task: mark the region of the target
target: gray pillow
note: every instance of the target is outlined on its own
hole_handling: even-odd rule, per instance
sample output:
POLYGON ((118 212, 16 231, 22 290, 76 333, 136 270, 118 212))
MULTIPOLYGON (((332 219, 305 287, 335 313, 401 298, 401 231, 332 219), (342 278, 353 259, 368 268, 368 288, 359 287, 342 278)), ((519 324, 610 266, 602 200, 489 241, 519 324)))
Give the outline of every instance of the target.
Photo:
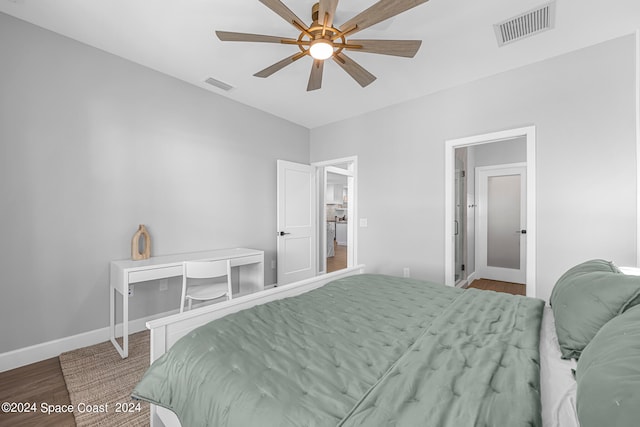
POLYGON ((624 426, 640 426, 640 306, 632 308, 604 325, 583 351, 576 370, 577 390, 577 411, 581 427, 624 426))
POLYGON ((569 270, 559 279, 554 288, 550 299, 550 303, 554 312, 556 331, 563 358, 567 359, 572 358, 578 359, 582 351, 603 325, 632 306, 640 303, 640 276, 624 275, 612 263, 602 260, 591 260, 573 267, 569 270))

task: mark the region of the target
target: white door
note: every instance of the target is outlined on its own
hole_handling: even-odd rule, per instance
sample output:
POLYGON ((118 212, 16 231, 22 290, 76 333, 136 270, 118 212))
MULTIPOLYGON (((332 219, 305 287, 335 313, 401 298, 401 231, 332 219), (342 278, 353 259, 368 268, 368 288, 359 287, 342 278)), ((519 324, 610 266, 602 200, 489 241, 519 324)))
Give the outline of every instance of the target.
POLYGON ((278 160, 277 168, 277 282, 279 286, 314 276, 316 269, 315 202, 315 174, 312 167, 307 165, 278 160))
POLYGON ((478 213, 477 211, 476 268, 477 278, 480 278, 526 284, 526 166, 518 164, 492 167, 482 167, 476 168, 477 201, 478 213))

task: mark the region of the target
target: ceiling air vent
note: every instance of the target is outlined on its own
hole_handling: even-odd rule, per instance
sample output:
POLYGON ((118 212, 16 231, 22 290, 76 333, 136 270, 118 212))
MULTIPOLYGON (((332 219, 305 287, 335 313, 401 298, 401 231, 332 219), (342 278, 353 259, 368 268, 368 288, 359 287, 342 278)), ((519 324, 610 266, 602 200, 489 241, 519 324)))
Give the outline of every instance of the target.
POLYGON ((232 86, 228 84, 218 80, 211 77, 210 77, 205 80, 205 83, 214 86, 223 90, 227 91, 233 88, 232 86))
POLYGON ((553 28, 555 23, 555 0, 538 7, 528 12, 524 13, 502 22, 494 25, 495 32, 499 47, 553 28))

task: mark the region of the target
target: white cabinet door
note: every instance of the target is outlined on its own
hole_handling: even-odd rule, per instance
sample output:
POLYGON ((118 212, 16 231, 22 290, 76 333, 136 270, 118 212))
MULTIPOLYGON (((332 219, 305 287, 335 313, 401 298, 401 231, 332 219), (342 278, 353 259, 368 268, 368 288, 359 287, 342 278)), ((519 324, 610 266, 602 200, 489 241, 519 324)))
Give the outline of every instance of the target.
POLYGON ((335 184, 329 184, 326 188, 326 204, 343 204, 343 186, 339 184, 333 185, 335 184))
POLYGON ((348 223, 345 222, 341 223, 336 223, 336 240, 338 245, 345 246, 347 245, 347 224, 348 223))

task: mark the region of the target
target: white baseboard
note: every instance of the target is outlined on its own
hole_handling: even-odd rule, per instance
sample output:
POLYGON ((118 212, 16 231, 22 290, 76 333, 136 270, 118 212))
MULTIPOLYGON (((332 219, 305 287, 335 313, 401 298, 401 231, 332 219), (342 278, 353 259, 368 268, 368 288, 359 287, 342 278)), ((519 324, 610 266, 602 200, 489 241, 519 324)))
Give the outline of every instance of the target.
POLYGON ((457 288, 460 288, 464 289, 468 286, 469 282, 466 280, 461 280, 457 282, 456 282, 454 286, 457 288))
POLYGON ((470 274, 469 275, 467 278, 467 283, 470 284, 475 280, 476 273, 474 272, 470 274))
POLYGON ((455 287, 460 288, 466 289, 475 279, 475 272, 469 275, 466 279, 462 280, 461 280, 455 284, 455 287))
MULTIPOLYGON (((99 329, 27 347, 0 354, 0 372, 2 372, 58 356, 62 353, 80 348, 97 344, 110 340, 110 334, 109 327, 99 329)), ((176 314, 179 310, 171 310, 171 311, 129 321, 129 330, 130 334, 142 331, 146 329, 146 322, 170 315, 176 314)), ((122 336, 122 323, 116 326, 116 336, 122 336)))

